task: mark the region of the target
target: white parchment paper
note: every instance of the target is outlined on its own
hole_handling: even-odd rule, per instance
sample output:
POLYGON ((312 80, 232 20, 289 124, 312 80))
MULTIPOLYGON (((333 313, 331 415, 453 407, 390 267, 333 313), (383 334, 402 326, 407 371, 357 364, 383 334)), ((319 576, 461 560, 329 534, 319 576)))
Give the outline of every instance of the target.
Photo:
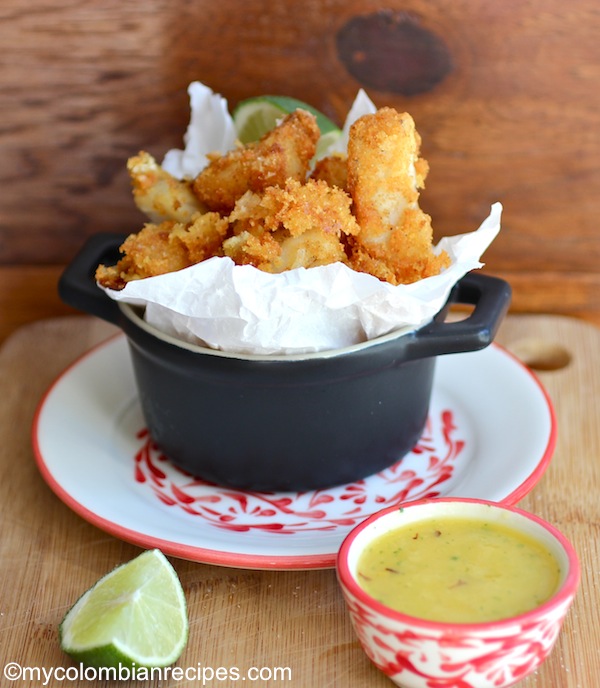
MULTIPOLYGON (((396 330, 415 329, 429 322, 444 305, 454 284, 469 271, 482 267, 481 256, 500 231, 502 206, 495 202, 489 215, 476 231, 442 239, 435 250, 447 250, 452 264, 440 274, 409 285, 393 286, 368 274, 356 272, 341 263, 307 269, 301 268, 273 275, 249 266, 237 266, 230 258, 216 257, 179 271, 130 282, 120 291, 105 289, 110 298, 145 307, 145 320, 162 331, 183 340, 234 353, 251 354, 297 354, 335 349, 359 343, 396 330)), ((177 178, 193 178, 207 163, 206 154, 216 150, 223 153, 232 148, 235 141, 235 129, 224 99, 196 81, 189 88, 192 115, 184 139, 185 149, 168 151, 162 166, 177 178)), ((364 91, 360 91, 348 115, 340 137, 330 149, 345 152, 349 127, 359 116, 377 110, 364 91)))

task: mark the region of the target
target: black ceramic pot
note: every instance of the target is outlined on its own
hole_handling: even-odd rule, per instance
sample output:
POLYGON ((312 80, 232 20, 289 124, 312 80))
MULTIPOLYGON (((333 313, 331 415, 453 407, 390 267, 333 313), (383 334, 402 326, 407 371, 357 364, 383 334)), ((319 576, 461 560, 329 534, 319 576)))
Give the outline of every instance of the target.
POLYGON ((110 299, 93 281, 96 265, 116 261, 124 235, 102 234, 91 238, 63 273, 58 290, 64 302, 120 326, 128 339, 142 410, 153 439, 174 464, 196 476, 221 485, 256 490, 312 490, 358 480, 390 466, 412 449, 423 431, 428 412, 437 355, 478 350, 490 344, 510 302, 510 286, 502 280, 476 273, 467 274, 454 288, 446 306, 430 324, 406 335, 389 335, 345 349, 295 356, 261 356, 233 355, 181 342, 148 325, 138 310, 110 299), (457 322, 443 322, 449 304, 462 303, 475 306, 468 318, 457 322))

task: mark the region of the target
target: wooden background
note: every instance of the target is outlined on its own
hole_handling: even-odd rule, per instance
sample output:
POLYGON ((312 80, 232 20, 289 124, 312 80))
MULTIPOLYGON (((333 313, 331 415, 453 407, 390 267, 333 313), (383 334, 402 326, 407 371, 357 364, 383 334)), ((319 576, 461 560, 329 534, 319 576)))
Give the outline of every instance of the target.
POLYGON ((143 147, 160 159, 167 149, 181 146, 189 112, 186 85, 200 79, 235 105, 241 98, 268 93, 292 95, 309 102, 340 123, 361 85, 376 103, 409 111, 415 118, 432 171, 421 204, 433 217, 437 236, 475 230, 495 200, 504 203, 503 232, 485 256, 488 272, 507 278, 514 287, 513 310, 579 314, 600 322, 600 235, 596 226, 600 211, 600 5, 594 0, 481 0, 388 0, 306 0, 302 2, 255 0, 147 0, 143 3, 118 0, 2 0, 0 7, 0 281, 1 339, 22 322, 69 311, 57 300, 56 277, 88 235, 102 231, 136 231, 142 219, 132 202, 124 162, 143 147))

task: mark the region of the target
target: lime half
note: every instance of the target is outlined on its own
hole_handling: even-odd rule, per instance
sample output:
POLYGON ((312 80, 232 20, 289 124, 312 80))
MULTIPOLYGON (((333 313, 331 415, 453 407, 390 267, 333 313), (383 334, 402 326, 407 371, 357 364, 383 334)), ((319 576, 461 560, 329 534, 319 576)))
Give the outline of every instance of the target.
POLYGON ((139 666, 144 667, 165 667, 176 661, 186 645, 188 634, 188 623, 185 596, 176 572, 160 550, 149 550, 104 576, 78 600, 65 616, 60 626, 60 641, 62 650, 78 662, 95 667, 139 666))
POLYGON ((313 107, 297 99, 285 96, 268 95, 248 99, 240 102, 235 108, 232 115, 238 138, 244 144, 259 140, 265 134, 276 126, 278 120, 300 108, 312 113, 315 117, 321 133, 321 139, 318 144, 317 151, 317 157, 341 135, 341 131, 334 122, 313 107))

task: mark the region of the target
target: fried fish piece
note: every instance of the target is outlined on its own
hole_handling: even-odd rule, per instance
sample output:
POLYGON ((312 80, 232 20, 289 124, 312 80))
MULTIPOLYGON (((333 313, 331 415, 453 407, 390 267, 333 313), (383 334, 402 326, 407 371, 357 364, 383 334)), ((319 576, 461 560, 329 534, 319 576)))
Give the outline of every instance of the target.
POLYGON ((195 264, 215 256, 223 256, 222 244, 230 231, 230 226, 227 218, 223 218, 217 212, 209 212, 196 215, 191 222, 185 225, 179 223, 173 227, 170 237, 171 242, 179 242, 184 245, 187 252, 190 264, 195 264))
POLYGON ((433 251, 431 218, 419 208, 419 188, 423 187, 428 168, 427 163, 419 157, 421 140, 411 116, 407 113, 399 113, 391 108, 381 108, 376 113, 360 117, 350 128, 348 148, 348 188, 353 200, 353 210, 361 230, 353 242, 350 264, 355 269, 369 272, 393 284, 410 283, 439 272, 450 263, 448 256, 443 252, 438 255, 433 251))
POLYGON ((249 192, 240 199, 229 218, 235 234, 223 243, 224 253, 240 264, 250 264, 264 271, 275 273, 300 267, 307 268, 346 260, 346 237, 356 234, 360 228, 350 210, 351 198, 339 188, 331 187, 324 181, 310 179, 304 184, 290 178, 283 188, 269 186, 262 195, 249 192))
POLYGON ((127 163, 127 168, 131 179, 135 204, 148 218, 152 223, 159 223, 166 220, 172 220, 178 222, 188 222, 192 216, 200 212, 205 212, 206 208, 198 199, 192 190, 190 181, 178 180, 161 167, 149 153, 142 151, 138 155, 130 158, 127 163))
POLYGON ((320 133, 315 116, 306 111, 299 109, 284 118, 278 126, 263 136, 259 142, 248 144, 221 156, 213 156, 208 166, 200 172, 193 183, 193 190, 197 197, 208 209, 226 214, 232 211, 236 203, 248 190, 259 194, 271 186, 284 186, 288 179, 304 181, 308 173, 311 160, 315 154, 316 148, 320 133))
POLYGON ((148 153, 142 151, 128 161, 135 203, 152 220, 137 233, 129 236, 120 248, 124 256, 113 266, 99 265, 95 277, 102 286, 120 290, 129 281, 176 271, 215 256, 228 256, 239 264, 248 264, 272 273, 341 262, 393 284, 410 283, 437 273, 450 263, 446 253, 436 253, 432 245, 431 218, 419 208, 419 189, 423 188, 429 165, 419 156, 421 140, 410 115, 384 107, 373 114, 358 118, 349 131, 348 155, 336 154, 318 162, 309 176, 320 133, 314 115, 298 108, 256 143, 241 146, 224 155, 213 155, 208 166, 192 182, 171 177, 148 153))
POLYGON ((184 224, 169 220, 158 224, 148 223, 138 232, 129 235, 120 247, 123 257, 113 266, 98 265, 95 276, 97 282, 103 286, 111 289, 120 290, 130 281, 177 271, 216 255, 221 255, 221 245, 229 229, 229 222, 216 213, 197 213, 190 222, 184 224))
POLYGON ((173 221, 165 221, 159 224, 148 223, 138 232, 129 235, 119 249, 124 255, 115 266, 99 265, 96 271, 96 281, 104 287, 118 290, 123 288, 127 282, 170 272, 189 266, 188 255, 184 245, 180 243, 173 245, 169 238, 173 229, 178 224, 173 221))

